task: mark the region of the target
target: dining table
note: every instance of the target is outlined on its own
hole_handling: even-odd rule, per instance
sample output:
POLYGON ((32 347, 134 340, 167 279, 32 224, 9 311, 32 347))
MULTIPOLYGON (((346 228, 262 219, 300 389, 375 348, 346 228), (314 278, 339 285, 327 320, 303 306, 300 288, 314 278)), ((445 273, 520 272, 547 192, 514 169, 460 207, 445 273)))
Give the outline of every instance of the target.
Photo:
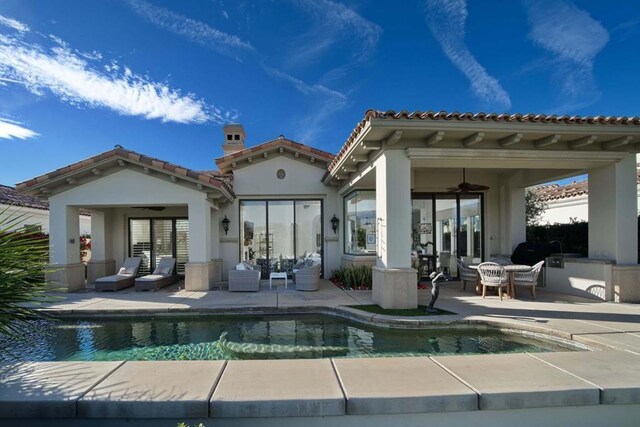
MULTIPOLYGON (((507 291, 510 299, 516 298, 515 297, 514 274, 518 272, 523 272, 531 270, 532 266, 517 264, 509 264, 500 266, 508 273, 509 283, 507 291)), ((479 273, 477 273, 476 286, 476 294, 479 295, 481 294, 481 286, 480 277, 479 273)), ((478 268, 479 264, 474 265, 469 265, 469 268, 473 269, 477 272, 478 268)))

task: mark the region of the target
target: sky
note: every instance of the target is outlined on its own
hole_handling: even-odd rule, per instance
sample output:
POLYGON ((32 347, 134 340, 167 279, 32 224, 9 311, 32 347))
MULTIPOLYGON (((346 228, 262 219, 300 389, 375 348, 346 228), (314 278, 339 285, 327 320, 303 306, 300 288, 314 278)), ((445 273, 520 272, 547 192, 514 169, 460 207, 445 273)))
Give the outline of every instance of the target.
POLYGON ((248 147, 282 136, 336 154, 367 109, 509 112, 581 115, 637 115, 640 96, 640 8, 635 1, 618 2, 551 0, 494 1, 434 0, 409 0, 386 2, 379 0, 265 0, 253 2, 234 0, 171 1, 167 0, 1 0, 0 5, 0 184, 11 185, 109 150, 117 145, 197 170, 215 169, 214 159, 222 155, 223 124, 236 121, 245 127, 248 147))

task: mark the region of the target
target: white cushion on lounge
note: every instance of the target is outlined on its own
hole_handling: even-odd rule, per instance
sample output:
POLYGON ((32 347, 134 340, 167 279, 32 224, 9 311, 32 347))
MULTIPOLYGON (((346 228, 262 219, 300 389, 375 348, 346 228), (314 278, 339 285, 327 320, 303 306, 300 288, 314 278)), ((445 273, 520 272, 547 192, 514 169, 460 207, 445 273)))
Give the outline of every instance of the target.
POLYGON ((136 279, 136 282, 145 282, 147 281, 152 282, 157 280, 162 279, 166 277, 166 275, 151 274, 153 275, 148 275, 140 277, 136 279))
POLYGON ((134 274, 136 269, 131 267, 121 267, 117 274, 117 275, 121 275, 130 276, 134 274))

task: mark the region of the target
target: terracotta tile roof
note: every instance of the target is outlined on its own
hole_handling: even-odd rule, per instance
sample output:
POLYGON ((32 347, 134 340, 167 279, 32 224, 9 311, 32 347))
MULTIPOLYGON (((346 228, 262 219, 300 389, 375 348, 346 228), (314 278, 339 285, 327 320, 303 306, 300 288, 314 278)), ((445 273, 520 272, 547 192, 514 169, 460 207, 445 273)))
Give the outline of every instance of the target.
POLYGON ((636 116, 629 117, 623 116, 580 116, 533 114, 524 114, 518 113, 510 114, 486 113, 482 112, 472 113, 422 111, 409 112, 405 110, 398 112, 392 110, 384 111, 369 109, 362 120, 358 123, 337 155, 328 168, 329 173, 341 159, 355 141, 367 122, 374 118, 392 120, 405 119, 416 120, 471 121, 486 122, 490 121, 497 122, 510 122, 583 125, 605 125, 640 126, 640 117, 636 116))
MULTIPOLYGON (((48 201, 40 199, 34 196, 19 193, 14 187, 6 186, 0 184, 0 204, 28 208, 45 210, 49 210, 49 205, 48 201)), ((90 211, 80 209, 78 214, 85 216, 91 216, 90 211)))
MULTIPOLYGON (((576 181, 563 185, 553 184, 536 186, 533 189, 543 201, 548 202, 558 200, 570 199, 588 194, 588 183, 587 179, 582 181, 576 181)), ((640 170, 637 174, 637 181, 640 185, 640 170)))
POLYGON ((282 136, 278 138, 246 149, 216 159, 216 163, 218 164, 232 160, 237 158, 259 153, 283 146, 291 148, 301 152, 306 153, 327 161, 332 161, 335 156, 328 152, 287 139, 282 136))
POLYGON ((223 188, 233 195, 233 191, 223 178, 212 174, 195 171, 175 164, 140 154, 130 150, 125 149, 120 146, 116 146, 116 148, 81 161, 72 164, 18 184, 16 186, 16 190, 21 191, 50 180, 101 163, 107 160, 118 158, 125 159, 143 165, 147 165, 173 173, 178 175, 182 175, 193 179, 219 188, 223 188))
POLYGON ((19 193, 14 187, 0 185, 0 204, 17 206, 22 207, 45 210, 49 210, 49 205, 47 201, 40 200, 36 197, 19 193))

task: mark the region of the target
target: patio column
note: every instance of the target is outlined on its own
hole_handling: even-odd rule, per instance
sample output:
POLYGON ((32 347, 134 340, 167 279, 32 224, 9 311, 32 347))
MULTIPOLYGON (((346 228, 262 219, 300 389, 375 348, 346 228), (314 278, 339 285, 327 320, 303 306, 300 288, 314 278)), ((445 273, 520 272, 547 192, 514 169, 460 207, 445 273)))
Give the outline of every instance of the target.
POLYGON ((87 265, 87 283, 95 283, 95 279, 115 274, 115 261, 113 258, 111 238, 114 232, 111 222, 111 214, 110 210, 91 210, 91 258, 87 265))
POLYGON ((47 271, 46 276, 48 280, 60 285, 67 291, 75 291, 85 288, 85 272, 84 265, 80 260, 79 237, 79 211, 77 207, 69 206, 52 196, 49 200, 50 209, 49 214, 49 228, 50 234, 49 238, 51 270, 47 271))
POLYGON ((376 175, 377 254, 376 266, 373 267, 373 301, 386 309, 394 308, 398 309, 417 308, 417 271, 411 267, 411 232, 410 228, 411 220, 411 163, 403 150, 387 150, 375 161, 376 175))
POLYGON ((499 189, 500 199, 500 251, 502 255, 511 255, 519 243, 526 241, 526 221, 525 198, 525 188, 522 182, 523 177, 521 170, 502 177, 499 189))
POLYGON ((220 231, 221 225, 220 210, 212 210, 211 215, 211 260, 213 263, 213 274, 212 279, 213 283, 222 282, 222 265, 223 261, 220 254, 220 231))
POLYGON ((188 205, 189 233, 189 260, 185 267, 185 289, 192 291, 207 291, 211 288, 213 276, 213 264, 211 260, 211 205, 205 198, 191 201, 188 205))
POLYGON ((589 227, 589 258, 604 258, 614 260, 619 264, 637 264, 637 189, 636 160, 635 155, 631 154, 624 159, 611 165, 589 170, 588 181, 589 188, 588 197, 589 227))

